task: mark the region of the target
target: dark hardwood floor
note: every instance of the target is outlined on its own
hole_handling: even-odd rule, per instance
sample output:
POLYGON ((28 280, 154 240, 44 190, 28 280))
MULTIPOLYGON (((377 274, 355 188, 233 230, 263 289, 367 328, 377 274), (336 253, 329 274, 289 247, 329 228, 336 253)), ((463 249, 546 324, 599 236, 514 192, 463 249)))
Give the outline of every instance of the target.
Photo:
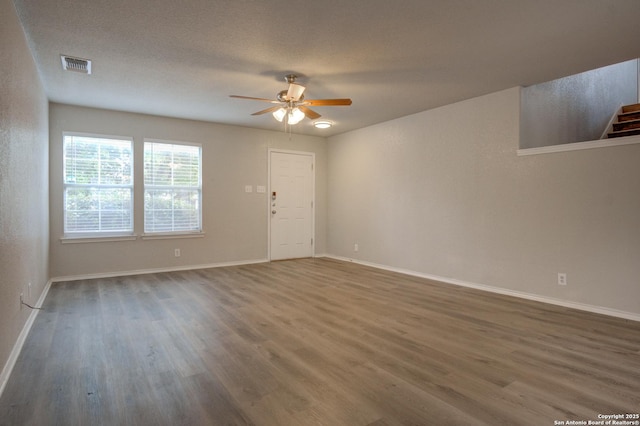
POLYGON ((304 259, 263 264, 59 283, 53 285, 33 327, 0 402, 0 425, 519 425, 554 425, 554 421, 598 420, 598 414, 640 413, 640 323, 477 291, 329 259, 304 259))

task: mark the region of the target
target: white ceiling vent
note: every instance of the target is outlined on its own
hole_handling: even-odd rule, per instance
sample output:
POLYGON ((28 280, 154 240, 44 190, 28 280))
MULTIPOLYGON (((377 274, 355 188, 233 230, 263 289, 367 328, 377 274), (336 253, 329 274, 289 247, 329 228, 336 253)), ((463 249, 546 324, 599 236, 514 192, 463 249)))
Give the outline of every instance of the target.
POLYGON ((74 57, 63 55, 61 55, 61 60, 63 69, 67 71, 72 71, 87 74, 91 74, 91 60, 74 57))

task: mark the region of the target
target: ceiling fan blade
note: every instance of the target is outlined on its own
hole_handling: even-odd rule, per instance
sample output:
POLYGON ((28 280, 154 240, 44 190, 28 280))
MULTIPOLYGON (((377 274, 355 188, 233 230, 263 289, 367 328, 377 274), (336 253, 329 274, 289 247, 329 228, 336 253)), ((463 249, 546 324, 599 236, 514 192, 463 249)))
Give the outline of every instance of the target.
POLYGON ((302 95, 306 88, 303 86, 299 84, 295 83, 290 83, 289 86, 287 93, 287 99, 291 101, 298 101, 302 95))
POLYGON ((303 105, 318 106, 347 106, 352 104, 352 100, 347 98, 343 99, 322 99, 308 100, 304 100, 303 105))
POLYGON ((250 115, 260 115, 272 112, 274 112, 282 107, 279 105, 277 105, 254 113, 250 115))
POLYGON ((230 95, 230 97, 235 98, 251 100, 255 100, 267 102, 272 103, 280 103, 280 102, 275 100, 263 98, 252 97, 236 95, 230 95))
POLYGON ((304 113, 307 118, 312 119, 316 119, 322 116, 318 113, 302 105, 297 107, 304 113))

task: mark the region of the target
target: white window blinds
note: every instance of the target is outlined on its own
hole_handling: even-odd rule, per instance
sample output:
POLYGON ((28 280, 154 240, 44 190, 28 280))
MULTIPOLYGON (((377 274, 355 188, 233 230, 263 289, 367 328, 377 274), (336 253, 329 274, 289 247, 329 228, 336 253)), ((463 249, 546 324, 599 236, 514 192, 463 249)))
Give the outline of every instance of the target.
POLYGON ((65 134, 63 140, 64 198, 64 231, 66 235, 118 233, 133 233, 133 157, 131 140, 65 134))
POLYGON ((144 233, 197 232, 201 231, 201 150, 199 146, 159 142, 144 142, 144 233))

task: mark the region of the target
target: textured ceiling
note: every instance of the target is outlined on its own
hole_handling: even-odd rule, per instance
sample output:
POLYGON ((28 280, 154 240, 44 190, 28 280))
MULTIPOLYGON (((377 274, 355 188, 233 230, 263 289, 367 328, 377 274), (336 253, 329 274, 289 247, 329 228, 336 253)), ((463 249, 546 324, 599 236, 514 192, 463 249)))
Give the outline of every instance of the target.
POLYGON ((295 126, 293 132, 328 136, 507 88, 538 83, 622 61, 640 57, 640 0, 365 0, 361 1, 329 0, 182 0, 14 0, 50 100, 56 102, 192 119, 275 130, 283 127, 269 115, 250 116, 270 104, 229 98, 230 94, 270 98, 287 87, 283 76, 292 71, 302 76, 299 81, 307 86, 306 98, 351 97, 354 105, 347 107, 319 107, 313 108, 336 125, 330 130, 317 130, 308 119, 295 126), (60 53, 93 60, 92 76, 61 71, 60 53))

